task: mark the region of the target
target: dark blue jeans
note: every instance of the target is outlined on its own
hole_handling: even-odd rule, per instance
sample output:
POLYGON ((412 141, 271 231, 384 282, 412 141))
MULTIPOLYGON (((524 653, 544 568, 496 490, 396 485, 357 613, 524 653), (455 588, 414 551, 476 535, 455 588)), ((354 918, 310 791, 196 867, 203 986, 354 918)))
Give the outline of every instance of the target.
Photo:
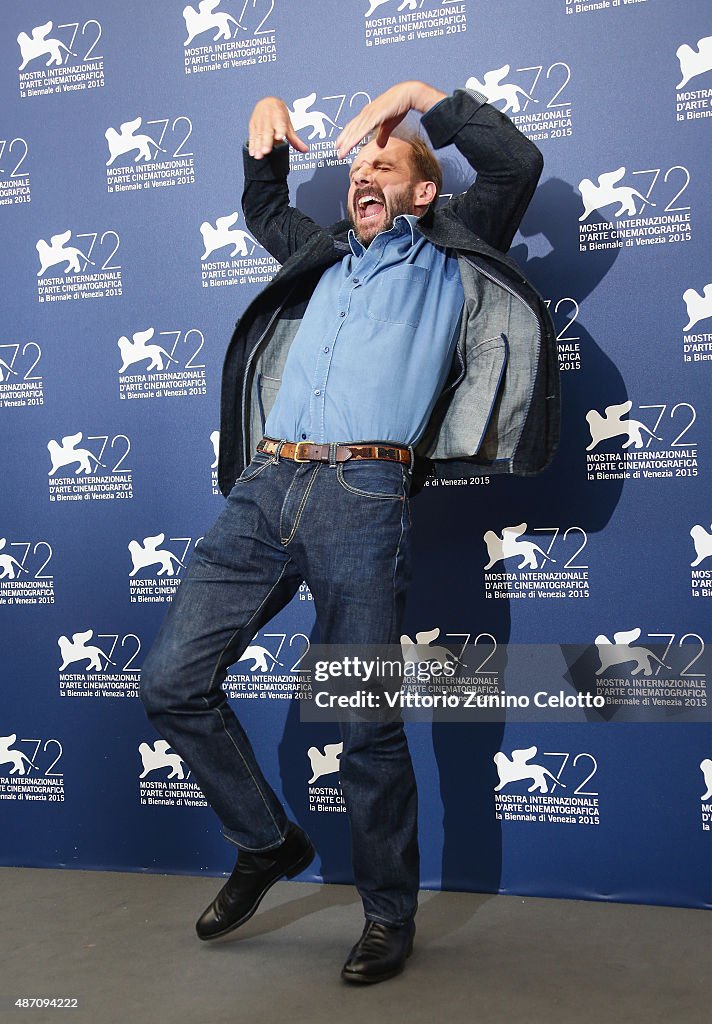
MULTIPOLYGON (((323 644, 398 644, 410 568, 410 470, 396 463, 372 460, 333 465, 315 462, 301 463, 258 453, 237 481, 219 518, 198 545, 142 671, 142 699, 151 723, 189 765, 206 798, 222 821, 224 835, 244 851, 264 851, 276 847, 285 836, 287 819, 284 808, 262 774, 249 741, 221 688, 228 667, 236 661, 256 634, 293 597, 303 579, 311 589, 323 644)), ((340 724, 344 749, 340 759, 340 779, 350 825, 354 876, 367 918, 393 925, 409 922, 416 910, 419 875, 416 783, 402 722, 345 722, 340 724)))

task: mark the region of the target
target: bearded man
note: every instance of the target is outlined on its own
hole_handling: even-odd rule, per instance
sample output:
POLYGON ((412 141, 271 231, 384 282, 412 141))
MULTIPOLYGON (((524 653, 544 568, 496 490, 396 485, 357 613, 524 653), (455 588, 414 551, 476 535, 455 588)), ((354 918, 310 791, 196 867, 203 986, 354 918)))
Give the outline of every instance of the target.
MULTIPOLYGON (((460 89, 450 96, 418 80, 395 85, 371 102, 340 133, 335 148, 342 159, 372 133, 351 164, 347 202, 349 220, 326 230, 288 203, 289 146, 306 153, 282 100, 267 96, 253 108, 246 151, 243 205, 248 228, 283 267, 241 317, 228 349, 223 372, 219 476, 227 506, 196 550, 143 670, 142 699, 152 723, 186 761, 239 853, 234 871, 196 925, 204 941, 226 934, 248 921, 273 883, 304 871, 316 853, 306 833, 290 820, 264 775, 221 686, 228 668, 306 580, 313 597, 323 644, 398 644, 411 568, 410 488, 428 473, 451 478, 498 472, 532 474, 549 463, 558 437, 558 369, 553 329, 543 302, 505 255, 543 169, 540 152, 483 95, 460 89), (436 148, 453 143, 478 174, 469 190, 435 209, 443 177, 433 152, 421 136, 392 134, 411 109, 422 114, 421 124, 436 148)), ((343 747, 338 768, 351 831, 353 873, 364 907, 365 927, 340 974, 349 983, 377 983, 400 973, 412 949, 419 878, 416 784, 402 722, 340 722, 343 747)))

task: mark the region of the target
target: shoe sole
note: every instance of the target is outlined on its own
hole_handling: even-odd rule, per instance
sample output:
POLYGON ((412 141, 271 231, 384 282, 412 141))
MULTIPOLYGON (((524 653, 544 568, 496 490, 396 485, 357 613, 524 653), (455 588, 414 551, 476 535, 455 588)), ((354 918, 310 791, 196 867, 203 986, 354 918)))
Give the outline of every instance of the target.
MULTIPOLYGON (((365 984, 374 984, 379 982, 388 980, 403 972, 405 966, 405 962, 394 969, 377 975, 369 975, 349 972, 342 970, 341 977, 346 983, 365 984)), ((406 952, 406 959, 411 956, 413 949, 413 940, 411 939, 409 946, 406 952)))
POLYGON ((254 915, 267 892, 279 881, 285 878, 291 879, 306 869, 314 860, 316 853, 315 848, 311 845, 303 855, 291 866, 280 875, 268 883, 260 893, 249 911, 239 919, 220 931, 204 936, 198 933, 198 937, 203 941, 210 941, 225 936, 238 928, 245 923, 254 915))

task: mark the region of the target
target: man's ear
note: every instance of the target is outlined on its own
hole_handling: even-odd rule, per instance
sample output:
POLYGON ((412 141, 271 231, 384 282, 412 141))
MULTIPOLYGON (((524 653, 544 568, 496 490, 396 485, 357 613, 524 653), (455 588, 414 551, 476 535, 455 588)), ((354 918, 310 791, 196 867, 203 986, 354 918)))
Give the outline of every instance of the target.
POLYGON ((437 187, 435 183, 431 181, 423 181, 415 183, 413 201, 416 206, 428 207, 433 201, 437 193, 437 187))

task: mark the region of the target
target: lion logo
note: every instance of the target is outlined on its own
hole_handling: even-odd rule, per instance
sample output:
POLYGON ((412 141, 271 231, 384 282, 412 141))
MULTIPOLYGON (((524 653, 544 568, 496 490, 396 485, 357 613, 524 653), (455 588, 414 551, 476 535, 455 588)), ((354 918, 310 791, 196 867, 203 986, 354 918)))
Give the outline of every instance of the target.
POLYGON ((312 776, 309 780, 308 784, 312 784, 323 776, 334 773, 339 772, 339 759, 343 751, 343 743, 336 743, 334 744, 326 744, 323 752, 315 746, 310 747, 307 753, 311 764, 312 776))
POLYGON ((494 755, 493 759, 498 771, 499 781, 494 791, 499 793, 506 785, 519 781, 527 781, 531 780, 532 784, 527 791, 531 793, 536 791, 544 794, 548 792, 547 778, 553 781, 553 787, 558 785, 567 788, 549 770, 542 766, 528 763, 537 753, 537 747, 533 746, 526 749, 513 750, 510 758, 500 751, 494 755))

